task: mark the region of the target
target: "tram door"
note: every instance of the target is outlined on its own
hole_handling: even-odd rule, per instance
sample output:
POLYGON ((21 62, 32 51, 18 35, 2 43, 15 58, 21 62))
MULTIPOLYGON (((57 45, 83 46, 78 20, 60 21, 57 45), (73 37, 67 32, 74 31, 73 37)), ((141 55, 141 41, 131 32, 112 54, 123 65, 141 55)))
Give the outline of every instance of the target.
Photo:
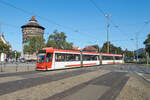
POLYGON ((47 53, 46 56, 45 66, 46 70, 51 68, 52 66, 52 59, 53 53, 47 53))

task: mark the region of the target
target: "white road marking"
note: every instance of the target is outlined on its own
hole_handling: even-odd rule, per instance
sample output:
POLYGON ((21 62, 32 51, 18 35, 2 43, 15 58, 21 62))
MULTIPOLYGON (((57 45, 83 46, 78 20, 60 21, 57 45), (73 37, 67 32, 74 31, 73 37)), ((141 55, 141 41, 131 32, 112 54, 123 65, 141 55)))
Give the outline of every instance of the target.
POLYGON ((136 74, 137 74, 142 77, 146 80, 150 82, 150 79, 146 77, 141 73, 136 72, 136 74))

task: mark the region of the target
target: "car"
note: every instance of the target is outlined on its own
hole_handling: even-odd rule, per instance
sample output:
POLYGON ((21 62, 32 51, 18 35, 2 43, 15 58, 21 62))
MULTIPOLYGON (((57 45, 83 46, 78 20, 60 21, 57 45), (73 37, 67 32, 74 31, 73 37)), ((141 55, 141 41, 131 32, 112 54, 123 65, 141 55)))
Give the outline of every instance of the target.
POLYGON ((23 58, 22 58, 18 60, 22 63, 25 63, 25 59, 23 58))

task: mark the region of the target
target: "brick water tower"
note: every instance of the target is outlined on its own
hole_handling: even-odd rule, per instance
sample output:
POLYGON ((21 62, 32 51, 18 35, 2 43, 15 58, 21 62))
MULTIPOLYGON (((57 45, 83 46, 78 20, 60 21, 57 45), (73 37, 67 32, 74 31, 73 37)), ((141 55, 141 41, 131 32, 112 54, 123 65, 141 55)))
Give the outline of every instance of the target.
MULTIPOLYGON (((44 30, 45 28, 38 24, 36 19, 35 16, 31 16, 33 17, 28 21, 30 22, 26 24, 22 26, 21 25, 22 31, 22 36, 23 40, 22 38, 22 44, 24 48, 24 45, 27 45, 27 41, 28 43, 27 39, 30 37, 37 36, 43 36, 44 32, 44 30)), ((25 56, 22 49, 22 55, 26 60, 35 59, 36 59, 36 54, 30 55, 30 58, 28 54, 25 54, 25 56)))

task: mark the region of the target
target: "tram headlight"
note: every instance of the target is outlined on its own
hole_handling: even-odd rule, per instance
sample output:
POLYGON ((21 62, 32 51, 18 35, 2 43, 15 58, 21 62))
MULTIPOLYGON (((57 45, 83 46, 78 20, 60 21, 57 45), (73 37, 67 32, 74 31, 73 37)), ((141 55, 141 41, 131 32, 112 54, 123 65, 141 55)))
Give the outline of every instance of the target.
POLYGON ((44 65, 42 65, 41 68, 44 68, 44 65))

